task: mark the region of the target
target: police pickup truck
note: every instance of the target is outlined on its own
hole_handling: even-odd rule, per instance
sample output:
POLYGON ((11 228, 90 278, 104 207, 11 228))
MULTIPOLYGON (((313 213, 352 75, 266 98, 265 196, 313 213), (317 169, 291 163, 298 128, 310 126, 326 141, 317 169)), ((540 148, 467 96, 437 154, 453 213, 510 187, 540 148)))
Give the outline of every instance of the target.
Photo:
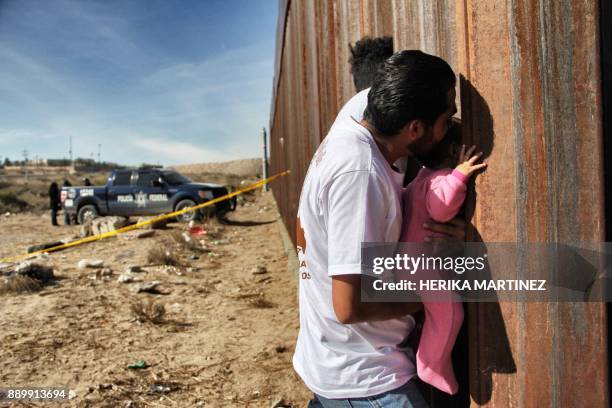
MULTIPOLYGON (((81 224, 90 219, 100 216, 114 215, 123 216, 157 215, 187 208, 228 194, 227 188, 221 185, 208 183, 195 183, 176 171, 156 168, 141 168, 139 169, 120 169, 112 171, 105 186, 86 186, 62 187, 61 198, 63 208, 70 216, 76 216, 77 221, 81 224)), ((215 203, 213 211, 216 215, 220 216, 235 209, 236 202, 235 198, 215 203)), ((185 213, 176 218, 180 221, 188 221, 198 219, 210 210, 206 207, 199 210, 185 213)))

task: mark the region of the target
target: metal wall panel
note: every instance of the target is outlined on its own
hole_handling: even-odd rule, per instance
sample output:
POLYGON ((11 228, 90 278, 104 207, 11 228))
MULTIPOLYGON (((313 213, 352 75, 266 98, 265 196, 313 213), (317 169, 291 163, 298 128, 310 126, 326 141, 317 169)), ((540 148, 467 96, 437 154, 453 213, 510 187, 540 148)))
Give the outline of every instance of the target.
MULTIPOLYGON (((332 123, 338 110, 355 92, 350 74, 348 45, 365 36, 393 35, 396 49, 418 48, 446 59, 458 75, 458 100, 466 141, 476 143, 485 151, 490 167, 476 179, 469 206, 471 228, 468 238, 488 242, 599 242, 604 240, 604 198, 599 21, 598 3, 590 0, 516 0, 494 1, 458 0, 296 0, 282 1, 271 122, 271 168, 273 173, 288 169, 293 173, 271 186, 282 216, 294 240, 296 211, 303 180, 310 158, 332 123)), ((468 304, 469 388, 466 399, 437 399, 431 396, 433 406, 550 407, 608 407, 607 330, 605 308, 603 304, 468 304)))

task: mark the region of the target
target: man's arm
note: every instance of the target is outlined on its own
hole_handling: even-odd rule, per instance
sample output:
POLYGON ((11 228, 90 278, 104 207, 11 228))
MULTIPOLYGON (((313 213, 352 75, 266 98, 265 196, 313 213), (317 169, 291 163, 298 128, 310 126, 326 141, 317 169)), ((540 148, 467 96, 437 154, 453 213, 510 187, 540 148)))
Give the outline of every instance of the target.
POLYGON ((340 275, 332 276, 332 298, 334 310, 337 318, 340 323, 349 324, 398 318, 415 313, 422 309, 422 303, 418 302, 361 302, 361 283, 362 275, 340 275))

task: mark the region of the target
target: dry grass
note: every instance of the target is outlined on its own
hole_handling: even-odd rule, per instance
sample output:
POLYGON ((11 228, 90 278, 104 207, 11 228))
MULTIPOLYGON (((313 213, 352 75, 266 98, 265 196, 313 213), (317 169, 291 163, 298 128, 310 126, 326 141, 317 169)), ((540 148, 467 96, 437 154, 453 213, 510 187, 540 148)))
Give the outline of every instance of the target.
POLYGON ((0 169, 0 212, 4 212, 9 211, 14 213, 28 211, 45 211, 49 209, 49 201, 48 192, 51 181, 57 182, 61 188, 62 183, 65 178, 69 180, 74 186, 82 185, 82 177, 89 177, 91 181, 94 185, 105 185, 108 172, 66 174, 66 172, 60 168, 36 168, 32 167, 27 169, 27 178, 25 169, 20 169, 14 168, 10 170, 4 169, 0 169))
POLYGON ((165 322, 164 318, 166 314, 166 310, 164 304, 152 301, 139 301, 141 302, 131 304, 131 311, 135 318, 138 322, 143 323, 161 324, 165 322))
POLYGON ((31 292, 35 292, 40 290, 44 286, 43 283, 38 280, 31 278, 27 276, 17 275, 17 276, 9 278, 4 283, 0 285, 0 294, 20 293, 31 292))
POLYGON ((19 196, 16 192, 12 191, 4 191, 0 193, 0 212, 17 212, 22 211, 28 207, 28 203, 19 196))
POLYGON ((164 245, 160 243, 160 244, 153 247, 148 250, 147 255, 147 263, 154 265, 159 265, 180 266, 182 265, 178 254, 173 250, 166 249, 164 245))

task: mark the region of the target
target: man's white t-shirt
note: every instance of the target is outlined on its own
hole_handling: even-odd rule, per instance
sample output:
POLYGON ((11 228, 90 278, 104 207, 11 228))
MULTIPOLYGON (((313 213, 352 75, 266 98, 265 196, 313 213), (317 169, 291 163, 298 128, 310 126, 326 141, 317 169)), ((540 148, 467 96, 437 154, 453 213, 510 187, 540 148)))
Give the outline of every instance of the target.
POLYGON ((398 345, 404 341, 414 327, 412 316, 382 321, 351 324, 343 324, 338 321, 332 305, 331 276, 346 274, 361 274, 361 242, 398 242, 402 222, 401 197, 403 174, 394 171, 383 156, 369 131, 358 123, 367 102, 367 90, 358 94, 346 105, 312 159, 303 185, 298 212, 298 217, 305 241, 304 247, 298 247, 300 262, 300 286, 299 291, 300 329, 293 361, 295 370, 313 392, 327 398, 357 398, 375 395, 401 387, 416 374, 415 364, 398 345))

